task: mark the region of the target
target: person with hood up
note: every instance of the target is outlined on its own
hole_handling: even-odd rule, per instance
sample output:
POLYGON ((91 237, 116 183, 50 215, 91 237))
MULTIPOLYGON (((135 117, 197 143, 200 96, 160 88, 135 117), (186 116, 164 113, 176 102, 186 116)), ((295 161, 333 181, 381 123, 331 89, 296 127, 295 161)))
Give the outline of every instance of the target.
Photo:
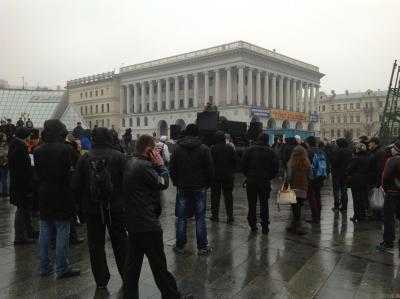
POLYGON ((34 157, 35 169, 37 177, 37 183, 40 213, 40 233, 39 238, 40 272, 40 276, 47 276, 51 274, 49 255, 49 245, 52 232, 56 231, 56 247, 55 268, 57 279, 67 278, 80 275, 80 271, 70 267, 68 260, 70 225, 70 220, 74 216, 75 206, 71 192, 71 171, 74 167, 73 162, 73 148, 65 143, 65 139, 68 133, 66 127, 60 120, 54 119, 45 121, 42 133, 42 138, 43 144, 34 150, 34 157))
POLYGON ((347 168, 346 173, 346 178, 349 185, 351 189, 353 201, 354 216, 350 218, 351 221, 356 222, 365 220, 367 207, 368 203, 368 172, 369 168, 367 151, 366 147, 364 143, 356 143, 354 146, 354 152, 353 157, 350 162, 347 168))
POLYGON ((237 162, 237 156, 235 150, 231 145, 227 144, 224 132, 218 130, 215 134, 215 140, 216 144, 211 147, 211 153, 213 160, 215 171, 215 176, 211 188, 211 207, 212 215, 211 220, 217 222, 219 221, 219 207, 220 205, 221 189, 223 193, 228 224, 232 224, 234 222, 233 211, 233 198, 234 178, 237 162))
POLYGON ((246 188, 248 204, 249 207, 247 220, 252 232, 257 232, 257 216, 256 218, 257 203, 258 199, 260 203, 260 214, 262 230, 262 234, 268 234, 269 230, 269 211, 268 200, 270 196, 271 186, 271 181, 278 174, 279 168, 279 161, 277 156, 268 145, 269 143, 269 135, 262 133, 258 136, 256 143, 244 152, 241 163, 243 172, 246 178, 246 188))
POLYGON ((170 165, 170 173, 173 184, 177 187, 176 210, 176 244, 174 248, 175 252, 180 254, 184 252, 186 241, 187 214, 193 214, 193 208, 196 221, 196 234, 198 253, 200 255, 209 255, 212 249, 208 246, 207 229, 205 220, 206 214, 206 191, 211 185, 214 175, 213 164, 210 149, 202 143, 199 137, 199 128, 194 124, 189 124, 185 130, 184 137, 178 140, 176 148, 171 158, 170 165))
POLYGON ((135 143, 133 140, 132 136, 132 132, 131 128, 127 128, 129 129, 126 129, 121 141, 121 146, 124 152, 127 156, 133 156, 133 155, 135 151, 135 143))
POLYGON ((31 219, 32 198, 33 192, 32 184, 33 180, 33 173, 31 164, 31 160, 29 156, 27 144, 26 144, 31 131, 26 128, 22 127, 16 130, 15 136, 9 144, 8 155, 8 162, 10 174, 10 202, 17 207, 15 215, 15 239, 14 244, 17 245, 30 244, 34 242, 32 239, 33 235, 33 229, 31 219))
POLYGON ((330 162, 331 166, 332 178, 333 191, 334 201, 334 207, 331 209, 336 212, 339 211, 343 212, 347 212, 347 208, 348 200, 347 194, 346 179, 345 175, 346 173, 346 169, 350 162, 352 158, 352 151, 349 149, 347 140, 345 138, 341 138, 336 141, 337 148, 332 151, 330 162))
POLYGON ((0 186, 1 184, 0 193, 0 197, 7 197, 8 195, 8 152, 7 137, 4 133, 0 132, 0 186))
POLYGON ((110 278, 110 273, 107 264, 105 249, 105 230, 108 229, 118 270, 122 279, 126 252, 127 238, 125 223, 125 208, 122 187, 123 176, 125 164, 125 156, 120 152, 113 148, 113 141, 111 131, 106 128, 99 127, 93 130, 93 148, 79 159, 73 180, 73 189, 80 203, 82 218, 86 220, 88 242, 92 271, 98 288, 106 288, 110 278))

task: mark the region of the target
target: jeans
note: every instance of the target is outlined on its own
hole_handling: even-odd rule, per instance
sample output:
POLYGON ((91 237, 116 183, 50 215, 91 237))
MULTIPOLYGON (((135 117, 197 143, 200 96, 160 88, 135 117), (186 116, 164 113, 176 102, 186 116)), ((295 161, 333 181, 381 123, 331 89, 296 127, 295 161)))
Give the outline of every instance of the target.
POLYGON ((359 188, 355 189, 356 188, 351 188, 352 195, 353 199, 353 203, 354 217, 358 220, 364 220, 366 216, 366 212, 368 205, 368 192, 367 188, 363 188, 363 189, 359 188))
POLYGON ((179 248, 183 248, 187 241, 186 231, 187 227, 187 215, 189 206, 194 213, 196 221, 196 232, 197 246, 199 250, 207 248, 208 244, 207 235, 207 230, 205 218, 206 216, 206 191, 204 190, 191 191, 187 190, 178 190, 175 209, 175 214, 177 218, 176 223, 176 244, 179 248))
POLYGON ((55 229, 56 233, 56 273, 58 277, 69 271, 69 263, 67 258, 69 247, 70 221, 63 221, 41 220, 40 223, 39 248, 40 260, 40 272, 43 276, 51 272, 50 266, 49 251, 49 245, 52 233, 55 229))
POLYGON ((322 209, 321 202, 321 192, 322 184, 320 183, 310 183, 309 186, 307 197, 308 197, 310 207, 312 216, 312 220, 315 221, 319 222, 321 217, 321 207, 322 209))
POLYGON ((0 167, 0 185, 1 183, 0 191, 1 195, 5 196, 6 195, 9 193, 8 180, 8 168, 6 167, 0 167))
POLYGON ((211 188, 211 205, 212 217, 218 219, 219 217, 219 208, 220 206, 221 188, 223 193, 225 205, 226 213, 228 220, 233 220, 233 193, 232 195, 233 187, 233 178, 229 178, 227 179, 214 181, 211 188))
POLYGON ((333 190, 334 200, 334 208, 346 210, 347 210, 348 197, 347 196, 347 190, 344 176, 340 176, 334 175, 332 177, 333 190))
POLYGON ((123 277, 125 258, 127 250, 127 234, 125 226, 125 218, 123 212, 119 213, 111 213, 111 224, 109 217, 105 217, 103 223, 100 215, 94 214, 89 214, 87 220, 87 229, 88 243, 92 272, 97 285, 102 286, 106 286, 108 283, 110 278, 110 274, 107 262, 105 248, 105 229, 108 229, 115 258, 119 274, 123 277))
POLYGON ((247 181, 246 189, 247 193, 248 207, 249 205, 248 215, 247 219, 250 227, 254 229, 257 225, 257 219, 256 215, 257 205, 257 198, 260 202, 260 215, 261 223, 262 227, 268 227, 269 223, 269 208, 268 201, 270 194, 271 189, 269 183, 261 182, 255 182, 247 181))
POLYGON ((383 237, 384 241, 390 243, 394 242, 395 238, 395 215, 399 215, 400 209, 400 195, 398 195, 386 194, 384 202, 383 212, 384 214, 384 232, 383 237))
POLYGON ((146 255, 157 286, 161 292, 161 297, 164 299, 171 299, 180 298, 180 296, 174 276, 167 270, 166 256, 165 256, 163 240, 161 231, 148 231, 150 232, 136 233, 129 234, 129 248, 126 263, 124 281, 124 299, 139 299, 139 289, 138 284, 140 276, 144 255, 146 255))

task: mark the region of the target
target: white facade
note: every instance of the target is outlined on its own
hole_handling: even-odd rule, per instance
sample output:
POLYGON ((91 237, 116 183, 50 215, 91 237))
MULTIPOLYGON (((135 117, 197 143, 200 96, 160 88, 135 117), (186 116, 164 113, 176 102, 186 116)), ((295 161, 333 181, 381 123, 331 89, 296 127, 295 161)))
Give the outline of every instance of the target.
POLYGON ((136 134, 153 133, 166 134, 171 124, 179 124, 183 126, 196 120, 196 114, 204 109, 205 105, 210 102, 217 106, 220 114, 229 120, 249 122, 253 119, 263 122, 264 128, 282 128, 315 129, 314 124, 309 126, 309 115, 316 112, 318 106, 320 81, 323 75, 317 67, 247 43, 241 41, 140 64, 120 68, 122 127, 131 127, 136 134), (266 112, 258 115, 256 111, 266 112))

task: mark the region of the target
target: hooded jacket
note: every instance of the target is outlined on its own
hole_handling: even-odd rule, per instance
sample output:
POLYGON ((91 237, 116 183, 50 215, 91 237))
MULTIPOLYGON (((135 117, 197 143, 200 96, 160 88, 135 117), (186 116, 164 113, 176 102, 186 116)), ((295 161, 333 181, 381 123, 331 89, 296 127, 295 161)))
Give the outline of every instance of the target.
POLYGON ((71 171, 73 168, 73 150, 71 146, 64 143, 65 138, 68 133, 64 124, 60 120, 52 119, 45 122, 42 136, 43 144, 34 150, 35 170, 37 178, 37 189, 39 200, 39 204, 40 216, 42 220, 52 220, 67 221, 75 214, 75 205, 71 191, 71 171))
POLYGON ((368 157, 366 152, 361 152, 353 155, 353 157, 348 165, 346 172, 346 176, 349 184, 352 189, 367 189, 369 184, 368 183, 368 169, 369 171, 368 157))
POLYGON ((348 166, 352 158, 352 151, 348 147, 347 141, 343 139, 338 139, 337 141, 337 145, 338 147, 333 150, 331 154, 330 163, 331 165, 332 175, 336 177, 344 177, 346 173, 346 169, 348 166))
POLYGON ((243 155, 242 160, 242 170, 248 181, 260 183, 266 183, 268 187, 269 181, 275 178, 279 170, 279 162, 278 158, 274 152, 270 149, 268 145, 261 143, 257 143, 246 150, 243 155))
POLYGON ((226 143, 225 136, 224 132, 217 132, 215 135, 216 144, 211 147, 211 153, 215 170, 215 180, 231 180, 234 178, 234 174, 236 170, 237 162, 237 156, 234 148, 230 145, 226 143))
POLYGON ((377 148, 369 152, 369 184, 374 187, 378 187, 381 186, 383 169, 384 169, 385 152, 381 147, 377 147, 377 148))
POLYGON ((210 150, 206 145, 202 144, 200 138, 191 136, 185 136, 177 142, 177 146, 171 158, 170 165, 170 173, 173 184, 179 188, 185 190, 201 190, 210 186, 214 175, 214 169, 210 150))
POLYGON ((124 211, 124 205, 122 185, 123 175, 125 167, 125 156, 119 151, 114 148, 112 134, 107 128, 96 128, 93 132, 93 148, 82 156, 78 161, 72 182, 72 186, 75 196, 80 207, 82 216, 86 216, 89 214, 101 214, 100 205, 97 201, 92 200, 90 189, 89 159, 104 158, 108 161, 107 166, 110 175, 113 188, 111 196, 108 200, 111 212, 115 212, 119 213, 124 211))
POLYGON ((400 155, 396 155, 388 159, 385 165, 382 176, 382 187, 386 193, 391 195, 400 196, 400 155))

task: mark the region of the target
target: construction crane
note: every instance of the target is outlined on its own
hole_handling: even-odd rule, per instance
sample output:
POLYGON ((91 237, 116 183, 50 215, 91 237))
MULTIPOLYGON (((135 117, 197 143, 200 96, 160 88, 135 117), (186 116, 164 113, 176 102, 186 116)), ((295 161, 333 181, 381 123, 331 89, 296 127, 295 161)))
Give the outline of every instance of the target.
POLYGON ((393 65, 392 72, 390 77, 389 86, 386 97, 386 100, 382 117, 380 130, 379 131, 379 137, 383 145, 392 143, 395 138, 398 138, 398 131, 400 127, 400 106, 398 103, 400 100, 400 66, 397 65, 397 60, 395 60, 393 65), (393 81, 394 77, 396 79, 393 81))

